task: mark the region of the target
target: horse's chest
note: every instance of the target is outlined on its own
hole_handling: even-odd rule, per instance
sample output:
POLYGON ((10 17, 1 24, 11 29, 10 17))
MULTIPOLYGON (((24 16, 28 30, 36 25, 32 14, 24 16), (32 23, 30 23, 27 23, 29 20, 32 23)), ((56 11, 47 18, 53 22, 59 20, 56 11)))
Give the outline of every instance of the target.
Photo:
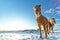
POLYGON ((36 17, 37 24, 38 23, 42 23, 42 19, 39 15, 39 17, 36 17))

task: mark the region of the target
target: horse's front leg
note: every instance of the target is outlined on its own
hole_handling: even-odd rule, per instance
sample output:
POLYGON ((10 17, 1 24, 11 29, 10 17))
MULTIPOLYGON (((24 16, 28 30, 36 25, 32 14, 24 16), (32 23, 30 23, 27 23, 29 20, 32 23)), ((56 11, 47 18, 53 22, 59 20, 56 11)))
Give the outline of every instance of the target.
POLYGON ((46 39, 48 34, 48 30, 47 26, 44 26, 45 35, 46 39))
POLYGON ((40 38, 42 38, 41 26, 38 24, 39 29, 40 33, 40 38))

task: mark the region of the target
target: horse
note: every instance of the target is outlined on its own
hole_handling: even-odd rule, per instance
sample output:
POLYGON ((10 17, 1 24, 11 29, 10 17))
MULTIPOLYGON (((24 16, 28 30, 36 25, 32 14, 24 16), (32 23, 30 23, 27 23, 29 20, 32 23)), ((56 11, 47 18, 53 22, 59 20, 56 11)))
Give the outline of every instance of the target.
POLYGON ((51 18, 48 24, 48 33, 49 35, 49 31, 52 30, 52 32, 54 32, 53 27, 55 23, 56 23, 55 18, 51 18))
POLYGON ((47 18, 42 15, 41 10, 41 5, 36 5, 35 7, 34 5, 34 10, 36 18, 36 22, 38 26, 40 33, 40 38, 42 38, 42 34, 41 29, 42 31, 42 26, 40 25, 43 25, 43 28, 45 32, 44 33, 46 38, 47 38, 48 30, 47 31, 48 27, 47 26, 49 25, 45 25, 49 23, 47 22, 49 22, 47 18))

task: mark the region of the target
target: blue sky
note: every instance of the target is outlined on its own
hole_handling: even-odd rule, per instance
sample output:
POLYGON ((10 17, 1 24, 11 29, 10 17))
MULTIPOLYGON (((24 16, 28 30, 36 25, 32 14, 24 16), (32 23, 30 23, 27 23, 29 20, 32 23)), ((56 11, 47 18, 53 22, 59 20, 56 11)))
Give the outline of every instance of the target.
MULTIPOLYGON (((22 30, 27 24, 30 26, 31 26, 32 29, 33 27, 36 28, 37 27, 33 8, 35 5, 41 4, 42 15, 44 15, 49 20, 50 18, 55 18, 56 19, 57 24, 60 24, 59 22, 60 22, 59 20, 60 20, 60 0, 0 0, 0 28, 2 30, 2 29, 5 29, 6 30, 8 27, 10 30, 11 28, 15 30, 15 29, 21 28, 21 26, 20 27, 18 25, 17 26, 15 26, 15 29, 14 28, 13 26, 11 27, 9 25, 12 25, 12 22, 14 24, 15 23, 16 24, 17 23, 18 24, 19 23, 19 25, 26 24, 25 26, 22 26, 22 30), (23 23, 22 24, 18 22, 21 22, 21 21, 25 23, 23 23), (15 21, 13 22, 13 21, 15 21), (10 24, 8 25, 8 24, 10 24), (6 26, 8 26, 6 27, 6 26), (12 28, 13 27, 13 28, 12 28)), ((27 28, 28 28, 28 27, 27 28)))

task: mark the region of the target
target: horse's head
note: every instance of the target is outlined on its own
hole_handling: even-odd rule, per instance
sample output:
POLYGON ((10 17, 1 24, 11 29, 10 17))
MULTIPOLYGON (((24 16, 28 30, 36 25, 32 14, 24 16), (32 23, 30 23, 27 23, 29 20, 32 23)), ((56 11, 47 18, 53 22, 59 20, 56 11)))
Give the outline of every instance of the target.
POLYGON ((50 21, 50 23, 54 25, 56 23, 55 18, 51 18, 50 21))
POLYGON ((34 11, 36 15, 40 13, 41 11, 41 5, 37 5, 35 6, 34 7, 34 11))

